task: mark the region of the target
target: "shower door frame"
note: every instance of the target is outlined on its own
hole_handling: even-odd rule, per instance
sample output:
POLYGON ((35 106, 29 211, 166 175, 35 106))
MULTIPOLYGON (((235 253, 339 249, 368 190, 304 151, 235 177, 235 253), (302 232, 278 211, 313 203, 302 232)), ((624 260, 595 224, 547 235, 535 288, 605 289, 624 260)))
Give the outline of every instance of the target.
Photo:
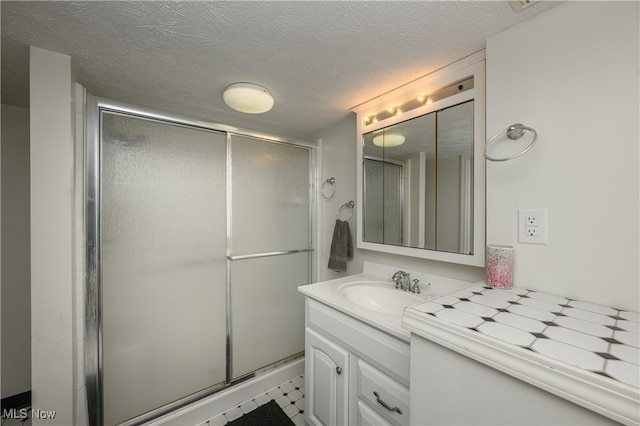
POLYGON ((296 354, 232 381, 231 376, 232 367, 230 289, 231 282, 230 265, 232 261, 258 257, 277 256, 303 252, 309 252, 309 284, 316 281, 320 252, 316 250, 318 239, 317 225, 318 219, 317 187, 318 183, 318 148, 315 143, 276 136, 166 112, 99 97, 87 93, 85 103, 85 149, 84 182, 86 240, 86 266, 84 344, 84 367, 89 425, 95 426, 104 424, 103 386, 102 293, 101 248, 102 234, 101 223, 102 194, 101 181, 101 115, 104 111, 157 122, 203 130, 220 132, 226 134, 226 260, 227 267, 226 280, 226 375, 224 384, 205 389, 127 421, 122 424, 140 424, 154 419, 258 375, 276 368, 289 361, 302 357, 304 353, 296 354), (266 142, 309 149, 309 247, 300 249, 245 256, 232 256, 230 251, 231 245, 231 145, 233 135, 249 137, 266 142))

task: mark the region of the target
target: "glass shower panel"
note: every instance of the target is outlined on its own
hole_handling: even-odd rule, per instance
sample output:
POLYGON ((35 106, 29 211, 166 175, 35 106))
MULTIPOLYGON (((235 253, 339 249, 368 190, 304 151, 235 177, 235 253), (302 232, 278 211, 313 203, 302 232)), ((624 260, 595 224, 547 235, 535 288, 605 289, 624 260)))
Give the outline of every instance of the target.
POLYGON ((233 255, 239 255, 309 248, 311 244, 309 215, 310 207, 310 168, 309 149, 240 136, 232 135, 232 231, 231 250, 233 255))
POLYGON ((403 239, 402 217, 403 213, 402 188, 402 166, 382 161, 364 159, 364 170, 366 186, 364 200, 366 204, 364 222, 364 237, 366 241, 397 245, 402 245, 403 239))
POLYGON ((403 166, 390 163, 384 163, 383 183, 384 189, 384 244, 403 245, 403 211, 402 180, 403 166))
POLYGON ((233 261, 231 265, 232 337, 232 380, 236 379, 264 367, 297 354, 304 350, 304 296, 297 291, 297 287, 309 283, 309 252, 286 255, 233 261))
POLYGON ((364 240, 368 242, 383 243, 384 239, 384 175, 383 171, 384 167, 384 163, 380 161, 365 159, 363 163, 365 176, 364 197, 365 207, 363 210, 364 214, 363 235, 364 240))
POLYGON ((225 378, 226 294, 226 186, 226 136, 222 134, 128 116, 102 112, 102 273, 103 393, 105 425, 118 423, 223 382, 225 378))
POLYGON ((232 380, 301 352, 304 347, 304 331, 298 325, 304 323, 304 300, 297 291, 297 286, 309 283, 310 257, 308 252, 262 257, 279 252, 306 250, 311 246, 310 233, 310 149, 234 135, 231 142, 232 221, 230 269, 232 380))

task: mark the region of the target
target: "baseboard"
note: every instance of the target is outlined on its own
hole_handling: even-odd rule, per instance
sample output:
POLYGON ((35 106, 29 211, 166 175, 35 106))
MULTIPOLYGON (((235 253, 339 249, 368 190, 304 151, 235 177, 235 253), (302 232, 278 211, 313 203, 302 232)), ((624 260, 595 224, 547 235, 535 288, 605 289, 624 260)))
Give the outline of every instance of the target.
POLYGON ((31 391, 27 391, 22 393, 11 396, 10 397, 2 398, 1 403, 4 418, 4 410, 9 411, 7 410, 26 408, 31 406, 31 391))
POLYGON ((199 425, 216 416, 280 385, 304 374, 304 359, 298 359, 272 371, 241 383, 188 406, 184 407, 148 423, 147 426, 170 426, 199 425))

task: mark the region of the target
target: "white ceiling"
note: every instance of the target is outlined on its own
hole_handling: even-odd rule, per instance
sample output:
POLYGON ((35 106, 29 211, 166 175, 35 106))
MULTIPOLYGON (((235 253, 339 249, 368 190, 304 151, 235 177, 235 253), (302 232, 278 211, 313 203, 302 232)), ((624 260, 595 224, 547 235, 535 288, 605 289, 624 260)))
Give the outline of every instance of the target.
POLYGON ((149 1, 1 1, 2 44, 2 103, 28 106, 28 45, 70 55, 78 81, 94 95, 289 137, 305 139, 349 115, 350 108, 484 48, 486 39, 554 6, 557 2, 539 2, 516 14, 507 1, 292 1, 276 2, 254 1, 187 1, 171 2, 149 1), (247 115, 230 110, 221 99, 224 88, 233 82, 253 82, 267 87, 275 97, 275 107, 264 115, 247 115))

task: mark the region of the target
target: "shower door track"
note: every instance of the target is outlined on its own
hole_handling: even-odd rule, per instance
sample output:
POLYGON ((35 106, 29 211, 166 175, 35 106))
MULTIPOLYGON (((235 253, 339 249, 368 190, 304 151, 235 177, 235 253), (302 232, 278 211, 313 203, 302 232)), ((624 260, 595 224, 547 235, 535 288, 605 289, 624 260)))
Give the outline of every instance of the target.
MULTIPOLYGON (((88 416, 88 425, 101 426, 104 422, 103 386, 101 287, 101 240, 102 236, 101 221, 101 180, 100 116, 102 112, 121 114, 147 120, 226 133, 228 145, 232 135, 245 136, 271 143, 295 146, 309 150, 309 187, 310 203, 309 209, 310 239, 312 246, 316 244, 316 208, 315 186, 317 179, 317 145, 310 142, 274 136, 245 129, 240 129, 220 123, 205 121, 98 97, 85 93, 85 221, 87 245, 86 250, 85 330, 85 376, 88 416)), ((225 382, 212 386, 121 423, 123 425, 138 425, 155 419, 207 397, 303 357, 305 352, 297 353, 235 379, 230 377, 230 328, 227 337, 227 376, 225 382)), ((282 251, 231 256, 230 237, 228 233, 227 260, 227 288, 230 280, 230 263, 242 260, 309 252, 309 282, 314 282, 317 271, 316 265, 318 261, 314 247, 282 251)), ((227 233, 231 229, 228 222, 227 233)), ((230 162, 229 153, 226 161, 230 162)))

